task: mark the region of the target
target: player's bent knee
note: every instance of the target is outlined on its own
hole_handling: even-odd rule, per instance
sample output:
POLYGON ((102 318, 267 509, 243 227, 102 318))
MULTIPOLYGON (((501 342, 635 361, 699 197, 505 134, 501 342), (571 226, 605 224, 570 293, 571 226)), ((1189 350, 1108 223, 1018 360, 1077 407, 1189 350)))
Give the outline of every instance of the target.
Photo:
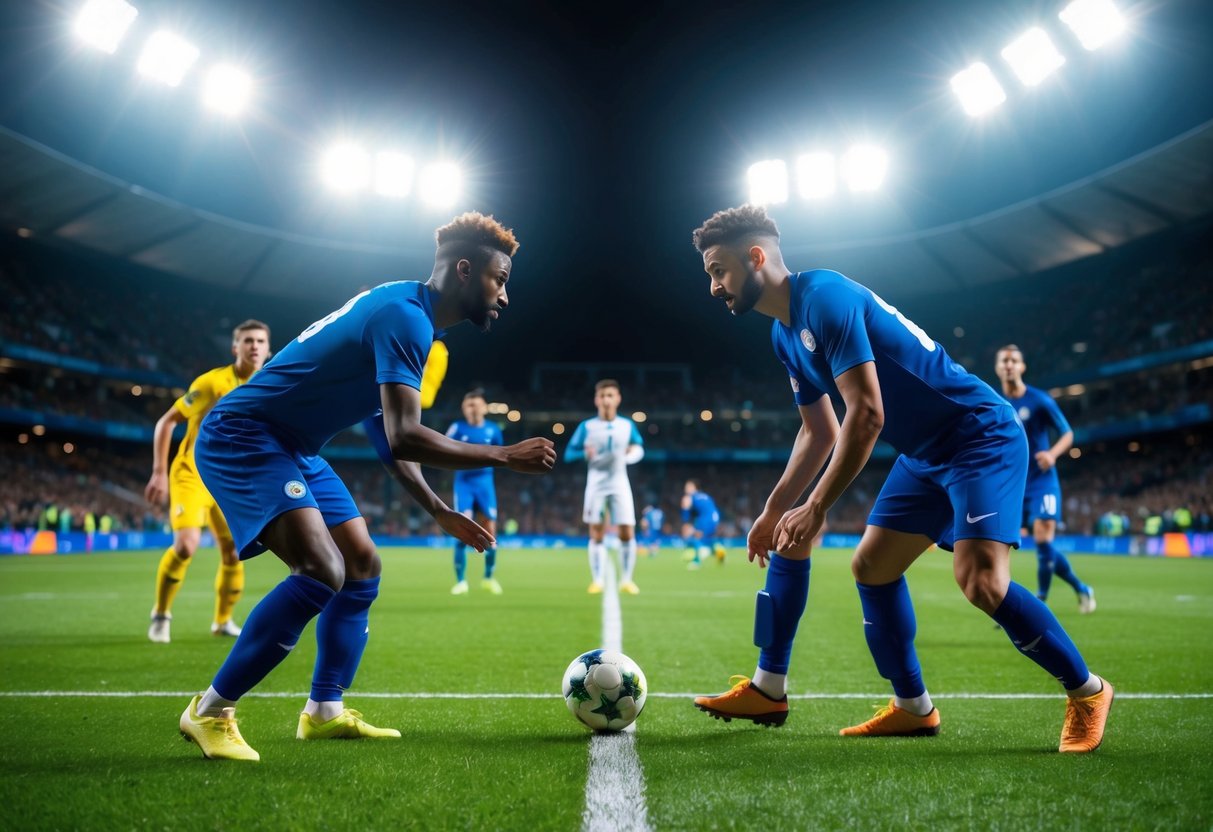
POLYGON ((965 595, 966 599, 974 606, 991 615, 998 609, 1006 595, 1008 587, 1006 581, 1000 580, 999 576, 991 572, 973 571, 965 575, 957 574, 957 581, 965 595))

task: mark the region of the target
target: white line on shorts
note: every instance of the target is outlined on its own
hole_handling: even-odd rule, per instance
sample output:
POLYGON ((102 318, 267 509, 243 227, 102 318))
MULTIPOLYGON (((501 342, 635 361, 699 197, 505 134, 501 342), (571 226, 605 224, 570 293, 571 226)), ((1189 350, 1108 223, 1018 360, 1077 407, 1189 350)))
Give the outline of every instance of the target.
MULTIPOLYGON (((636 750, 634 724, 624 731, 614 734, 596 734, 590 739, 586 799, 582 828, 588 832, 613 832, 617 830, 644 832, 649 830, 643 770, 636 750)), ((602 645, 606 650, 622 652, 622 617, 613 562, 608 555, 605 562, 602 619, 602 645)))

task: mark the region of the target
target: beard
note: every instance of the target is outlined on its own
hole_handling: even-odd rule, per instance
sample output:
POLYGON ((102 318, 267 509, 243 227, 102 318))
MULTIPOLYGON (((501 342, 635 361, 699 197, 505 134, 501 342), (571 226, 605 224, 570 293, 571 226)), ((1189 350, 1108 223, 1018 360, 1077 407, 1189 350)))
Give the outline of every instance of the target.
POLYGON ((739 294, 733 297, 733 301, 730 311, 733 316, 742 316, 753 309, 761 295, 762 289, 752 264, 747 261, 744 263, 746 275, 739 294))

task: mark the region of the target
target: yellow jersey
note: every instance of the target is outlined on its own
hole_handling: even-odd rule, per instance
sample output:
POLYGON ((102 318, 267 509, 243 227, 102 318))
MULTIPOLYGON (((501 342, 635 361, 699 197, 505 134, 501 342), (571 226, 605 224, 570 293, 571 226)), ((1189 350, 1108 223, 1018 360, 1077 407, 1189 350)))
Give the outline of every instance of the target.
POLYGON ((195 442, 201 422, 219 399, 248 380, 236 375, 235 364, 213 369, 197 377, 192 383, 187 393, 175 402, 174 407, 188 419, 186 432, 171 466, 171 472, 175 477, 181 473, 197 474, 193 456, 195 442))

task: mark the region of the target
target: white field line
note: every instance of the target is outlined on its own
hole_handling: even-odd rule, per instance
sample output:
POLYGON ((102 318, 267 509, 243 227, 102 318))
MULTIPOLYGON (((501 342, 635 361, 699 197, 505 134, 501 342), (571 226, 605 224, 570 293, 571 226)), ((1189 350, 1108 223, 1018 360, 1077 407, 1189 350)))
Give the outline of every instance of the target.
MULTIPOLYGON (((461 692, 363 692, 354 690, 350 694, 352 698, 392 700, 545 700, 562 698, 557 693, 494 692, 473 693, 461 692)), ((0 691, 0 698, 191 698, 198 691, 46 690, 0 691)), ((932 700, 1061 700, 1063 694, 957 692, 941 694, 932 693, 932 700)), ((1122 692, 1117 690, 1116 700, 1213 700, 1213 692, 1174 693, 1158 692, 1122 692)), ((815 693, 789 694, 789 700, 863 700, 888 701, 889 692, 879 693, 815 693)), ((309 692, 263 692, 253 691, 245 694, 244 699, 307 699, 309 692)), ((649 692, 649 699, 681 699, 688 700, 701 693, 649 692)))
MULTIPOLYGON (((634 724, 624 731, 614 734, 595 734, 590 741, 585 807, 582 818, 582 829, 586 832, 649 832, 643 770, 636 751, 634 724)), ((604 567, 604 584, 602 618, 602 645, 606 650, 622 652, 622 616, 614 566, 608 554, 604 567)))

